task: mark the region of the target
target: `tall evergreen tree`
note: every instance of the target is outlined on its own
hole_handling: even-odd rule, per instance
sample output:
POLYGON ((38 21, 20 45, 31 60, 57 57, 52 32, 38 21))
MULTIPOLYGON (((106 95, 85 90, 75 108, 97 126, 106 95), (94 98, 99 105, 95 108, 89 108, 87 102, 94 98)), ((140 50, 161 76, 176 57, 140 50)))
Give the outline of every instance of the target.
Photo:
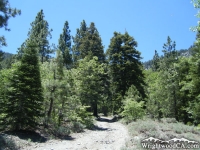
POLYGON ((102 75, 104 74, 105 68, 103 67, 105 67, 103 63, 101 65, 98 61, 98 59, 95 55, 92 60, 90 57, 86 56, 83 60, 79 61, 79 64, 77 68, 78 69, 72 70, 76 72, 76 73, 74 76, 74 81, 76 85, 78 98, 81 100, 82 105, 89 106, 90 106, 90 110, 92 111, 94 116, 98 116, 97 108, 99 103, 100 104, 103 101, 104 97, 103 92, 104 90, 102 85, 103 81, 102 80, 102 75))
POLYGON ((71 68, 72 60, 72 54, 71 41, 71 37, 69 27, 68 21, 66 21, 64 25, 63 32, 64 33, 60 34, 60 37, 58 42, 59 42, 58 48, 62 53, 64 61, 64 65, 68 68, 71 68))
POLYGON ((134 85, 144 99, 146 96, 144 89, 144 85, 145 85, 144 81, 143 66, 142 66, 140 53, 137 49, 136 51, 137 43, 134 38, 130 36, 127 31, 125 34, 114 32, 114 36, 111 40, 111 42, 107 51, 108 58, 109 70, 111 77, 111 89, 113 97, 113 99, 115 102, 114 110, 118 110, 121 107, 122 103, 121 101, 126 92, 131 85, 134 85))
POLYGON ((155 49, 155 55, 154 53, 153 60, 152 69, 153 71, 157 71, 159 68, 159 59, 160 59, 157 51, 155 49))
MULTIPOLYGON (((3 59, 4 52, 1 50, 0 51, 0 63, 3 59)), ((0 71, 2 68, 2 64, 0 64, 0 71)))
POLYGON ((197 28, 197 33, 195 45, 192 49, 192 54, 191 61, 190 72, 191 82, 188 83, 188 85, 193 85, 191 87, 190 93, 192 96, 192 101, 190 101, 190 106, 188 110, 189 113, 191 114, 195 124, 199 124, 200 122, 200 88, 199 90, 200 84, 200 27, 199 29, 200 23, 199 26, 197 28))
POLYGON ((167 41, 168 42, 164 43, 163 48, 164 58, 162 60, 162 64, 161 69, 164 69, 165 70, 169 68, 171 64, 175 63, 176 61, 177 63, 178 56, 177 58, 178 54, 176 50, 176 44, 174 40, 173 43, 171 39, 168 35, 167 40, 167 41))
POLYGON ((17 68, 13 75, 14 76, 10 78, 10 86, 8 90, 8 95, 6 103, 4 105, 4 110, 5 115, 4 118, 3 123, 7 125, 11 125, 12 128, 17 129, 24 129, 30 127, 34 128, 37 126, 38 122, 38 118, 42 116, 42 111, 43 97, 41 82, 39 64, 38 59, 38 55, 36 47, 36 44, 32 41, 28 40, 26 44, 26 48, 24 50, 24 55, 22 56, 21 63, 17 68))
POLYGON ((91 23, 89 27, 86 27, 86 25, 84 21, 81 23, 81 27, 83 27, 79 29, 81 30, 76 30, 81 32, 80 33, 80 34, 77 33, 76 37, 74 38, 75 44, 76 49, 78 52, 79 59, 82 59, 87 56, 90 55, 91 59, 95 56, 99 58, 97 59, 101 62, 104 62, 105 58, 103 48, 102 41, 100 37, 99 33, 93 22, 91 23))
POLYGON ((87 26, 85 20, 84 20, 81 22, 80 29, 77 29, 77 33, 76 34, 74 38, 73 36, 73 43, 74 41, 73 50, 73 61, 75 62, 80 59, 82 59, 81 53, 80 50, 80 45, 82 44, 81 40, 85 35, 87 28, 87 26))
MULTIPOLYGON (((45 17, 42 9, 37 15, 35 19, 31 24, 31 28, 28 33, 28 40, 30 40, 35 41, 36 45, 35 46, 39 48, 39 53, 41 62, 43 63, 44 61, 49 59, 51 53, 53 53, 53 50, 50 49, 50 47, 49 43, 48 38, 51 38, 51 33, 52 29, 50 30, 49 31, 49 26, 47 21, 43 19, 45 17)), ((23 54, 24 44, 24 42, 21 47, 20 49, 19 47, 19 54, 23 54)), ((26 44, 26 41, 25 42, 26 44)))
POLYGON ((88 55, 91 54, 92 56, 96 56, 100 62, 104 62, 105 58, 103 48, 102 42, 98 31, 97 28, 96 28, 94 23, 92 22, 88 28, 87 27, 87 31, 84 37, 84 38, 81 39, 82 43, 80 46, 81 52, 83 58, 88 55))
POLYGON ((171 39, 168 35, 167 39, 167 41, 168 42, 164 43, 163 48, 164 55, 162 59, 160 59, 160 65, 159 69, 160 71, 158 75, 159 77, 160 92, 153 96, 157 97, 155 96, 159 97, 159 100, 157 102, 159 114, 159 118, 162 117, 172 117, 177 119, 179 121, 178 112, 180 101, 179 88, 180 90, 178 76, 177 64, 176 64, 178 61, 176 48, 176 44, 174 41, 173 43, 171 39))

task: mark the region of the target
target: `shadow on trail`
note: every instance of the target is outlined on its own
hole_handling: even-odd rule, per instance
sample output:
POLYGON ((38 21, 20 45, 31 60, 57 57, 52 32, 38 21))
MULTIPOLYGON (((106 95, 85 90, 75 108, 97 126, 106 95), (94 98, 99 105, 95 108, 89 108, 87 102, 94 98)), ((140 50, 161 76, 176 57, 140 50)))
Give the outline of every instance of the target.
POLYGON ((100 117, 96 119, 97 121, 102 122, 106 122, 111 123, 119 121, 118 120, 118 118, 119 117, 115 116, 111 119, 110 119, 102 117, 103 118, 100 117))
POLYGON ((4 134, 9 135, 11 135, 19 137, 21 139, 25 140, 29 140, 33 142, 43 143, 47 141, 47 138, 34 131, 19 130, 17 131, 8 131, 4 132, 4 134))
POLYGON ((75 138, 71 136, 67 135, 67 136, 60 137, 57 139, 64 140, 73 141, 75 138))
POLYGON ((100 127, 95 125, 91 130, 98 131, 105 131, 109 129, 110 128, 106 128, 100 127))
MULTIPOLYGON (((102 122, 113 123, 118 121, 118 117, 116 116, 115 116, 112 118, 99 117, 96 119, 98 122, 102 122)), ((95 126, 91 129, 89 130, 100 131, 106 131, 106 130, 110 131, 111 129, 110 128, 106 128, 100 127, 96 125, 93 125, 95 126)))

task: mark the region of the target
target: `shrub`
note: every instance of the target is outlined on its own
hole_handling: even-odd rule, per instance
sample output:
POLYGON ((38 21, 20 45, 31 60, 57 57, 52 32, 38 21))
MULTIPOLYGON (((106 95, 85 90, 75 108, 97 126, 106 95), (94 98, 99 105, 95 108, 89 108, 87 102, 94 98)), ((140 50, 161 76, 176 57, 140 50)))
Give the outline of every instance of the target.
POLYGON ((131 99, 126 99, 125 106, 124 104, 124 109, 121 114, 128 123, 132 121, 136 121, 135 120, 143 118, 145 114, 145 112, 143 108, 144 103, 143 101, 139 102, 135 101, 131 99))
POLYGON ((60 137, 65 136, 70 134, 70 128, 62 126, 59 126, 55 132, 56 132, 57 136, 62 136, 60 137))
POLYGON ((86 110, 88 107, 89 106, 81 106, 78 110, 77 108, 76 114, 77 112, 77 116, 76 121, 81 123, 81 124, 85 125, 86 128, 92 128, 93 126, 93 118, 92 113, 91 113, 86 110))
POLYGON ((163 123, 177 123, 177 120, 174 118, 162 118, 161 121, 163 123))
POLYGON ((144 108, 143 110, 144 106, 144 101, 141 100, 143 100, 141 95, 137 89, 134 85, 131 85, 127 91, 124 98, 124 105, 123 110, 121 114, 124 118, 127 123, 131 122, 132 121, 137 121, 135 120, 140 119, 144 117, 145 113, 144 108))
POLYGON ((82 132, 83 132, 83 131, 85 127, 82 123, 78 122, 73 122, 72 129, 70 129, 74 132, 79 132, 77 133, 82 132))

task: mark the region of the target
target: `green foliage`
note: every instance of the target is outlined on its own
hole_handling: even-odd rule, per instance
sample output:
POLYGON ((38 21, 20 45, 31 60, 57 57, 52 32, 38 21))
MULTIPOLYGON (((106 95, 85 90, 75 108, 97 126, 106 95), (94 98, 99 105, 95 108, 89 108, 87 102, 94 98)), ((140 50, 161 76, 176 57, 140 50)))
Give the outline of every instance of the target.
POLYGON ((143 118, 145 114, 145 110, 143 109, 144 105, 144 101, 142 101, 142 98, 134 85, 132 85, 128 90, 126 93, 126 95, 124 99, 124 105, 123 110, 121 114, 127 122, 135 121, 135 120, 143 118))
POLYGON ((191 78, 190 69, 191 65, 190 58, 181 57, 181 56, 177 57, 177 53, 175 49, 175 42, 172 43, 172 40, 168 36, 167 41, 164 45, 164 57, 160 61, 160 69, 153 72, 150 70, 145 71, 146 75, 146 81, 148 84, 147 91, 148 95, 147 106, 147 110, 151 117, 156 118, 168 117, 175 118, 179 121, 186 123, 191 120, 191 114, 187 111, 193 109, 190 106, 190 104, 193 100, 191 92, 193 86, 191 82, 191 78))
POLYGON ((58 41, 59 42, 58 49, 62 52, 63 60, 64 64, 68 69, 71 68, 72 62, 72 54, 71 41, 71 37, 69 27, 67 20, 64 25, 63 32, 64 33, 60 34, 60 37, 58 41))
MULTIPOLYGON (((54 51, 50 49, 48 38, 51 38, 51 33, 52 29, 50 30, 49 31, 49 26, 47 21, 43 19, 45 17, 42 9, 37 15, 35 19, 31 24, 31 28, 28 33, 28 39, 34 41, 35 43, 34 47, 36 47, 40 56, 40 60, 42 63, 50 58, 50 54, 54 53, 52 52, 54 51)), ((26 45, 27 39, 21 46, 18 50, 18 55, 19 59, 20 59, 24 52, 24 46, 26 45)))
POLYGON ((8 89, 10 86, 10 78, 14 75, 12 74, 16 73, 16 70, 19 65, 19 63, 15 64, 12 65, 14 66, 10 69, 4 69, 0 71, 0 90, 1 88, 0 93, 0 106, 1 104, 0 111, 0 129, 4 129, 8 126, 6 125, 5 125, 3 121, 5 117, 6 113, 5 115, 5 109, 6 109, 5 105, 7 102, 8 93, 8 89))
POLYGON ((1 61, 0 59, 0 69, 7 69, 11 68, 11 66, 15 61, 16 63, 15 59, 15 55, 8 53, 6 53, 2 52, 3 56, 2 54, 2 58, 0 55, 1 59, 0 57, 1 61))
POLYGON ((177 62, 178 52, 177 54, 176 48, 176 44, 174 40, 173 43, 171 39, 168 35, 167 40, 167 41, 168 42, 164 43, 163 48, 164 57, 163 57, 160 67, 161 70, 167 70, 173 63, 177 62))
POLYGON ((157 118, 161 117, 161 109, 162 103, 161 105, 164 95, 164 94, 160 85, 160 80, 161 80, 159 76, 159 72, 155 72, 151 70, 145 70, 146 79, 146 83, 148 83, 147 88, 148 99, 146 105, 146 109, 149 115, 153 118, 157 118))
POLYGON ((111 79, 111 89, 114 111, 118 111, 122 104, 122 99, 125 94, 125 93, 131 85, 135 85, 135 86, 143 98, 147 97, 146 96, 144 89, 144 84, 145 86, 144 80, 143 67, 141 61, 140 63, 141 55, 140 57, 140 52, 136 50, 137 44, 137 43, 134 38, 130 36, 127 32, 124 34, 114 32, 114 36, 111 38, 111 42, 107 51, 108 62, 109 66, 109 72, 111 79))
POLYGON ((104 96, 102 92, 105 90, 101 86, 103 82, 102 80, 102 76, 104 73, 104 64, 99 64, 98 59, 97 57, 93 57, 93 58, 91 61, 89 57, 86 57, 82 60, 80 60, 78 65, 77 69, 73 69, 72 71, 74 74, 74 81, 76 89, 76 94, 80 100, 82 104, 82 105, 91 106, 89 110, 92 111, 94 116, 97 116, 97 106, 100 102, 104 100, 104 96))
POLYGON ((93 22, 91 23, 89 27, 87 27, 85 22, 84 19, 82 23, 81 21, 81 25, 80 29, 77 29, 77 33, 75 37, 73 37, 74 44, 73 49, 73 55, 75 63, 78 60, 83 59, 87 56, 91 56, 90 57, 91 60, 93 57, 94 56, 98 57, 98 61, 103 62, 105 61, 105 58, 103 48, 102 41, 100 37, 99 33, 93 22))
POLYGON ((93 124, 93 120, 91 114, 87 111, 85 106, 81 104, 82 100, 81 94, 79 97, 79 93, 81 89, 79 89, 78 82, 77 78, 81 78, 77 74, 78 69, 65 70, 63 67, 63 59, 62 54, 60 50, 57 50, 57 56, 55 60, 50 61, 50 63, 48 62, 43 63, 41 69, 42 67, 41 72, 43 80, 42 84, 44 88, 45 96, 44 94, 45 100, 44 107, 46 119, 45 118, 44 122, 48 127, 55 126, 55 130, 61 127, 67 123, 65 122, 72 122, 72 126, 68 128, 74 132, 82 131, 84 126, 91 128, 93 124), (76 127, 74 126, 79 126, 80 128, 76 127))
POLYGON ((53 134, 57 137, 64 137, 70 134, 71 132, 70 128, 68 127, 63 126, 59 126, 55 125, 54 127, 53 134))
MULTIPOLYGON (((0 63, 3 59, 4 52, 1 50, 0 51, 0 63)), ((3 66, 0 66, 0 70, 2 67, 3 66)))
POLYGON ((144 117, 145 113, 143 107, 144 106, 144 102, 138 102, 131 99, 126 99, 126 100, 125 104, 124 109, 121 114, 125 119, 128 122, 134 121, 143 117, 144 117))
POLYGON ((81 53, 80 52, 80 46, 82 43, 81 44, 81 39, 84 38, 87 28, 87 26, 85 21, 84 19, 81 23, 80 27, 81 28, 77 29, 76 34, 73 38, 74 45, 73 46, 73 58, 74 62, 78 61, 79 59, 83 59, 83 57, 81 53))
POLYGON ((153 60, 152 69, 153 71, 157 71, 159 69, 160 63, 159 65, 160 58, 156 50, 155 51, 155 55, 154 53, 153 60))
POLYGON ((74 120, 76 121, 74 122, 79 122, 84 125, 87 126, 85 127, 90 129, 94 126, 93 121, 92 113, 88 112, 87 110, 88 106, 82 106, 78 108, 77 107, 76 112, 77 115, 74 120))
POLYGON ((5 102, 3 106, 3 110, 5 115, 3 118, 2 122, 6 125, 11 126, 11 128, 16 129, 22 129, 30 127, 35 128, 38 123, 38 117, 42 117, 42 113, 43 95, 42 91, 39 66, 37 53, 37 49, 36 49, 32 47, 36 44, 34 42, 30 41, 28 41, 23 55, 21 60, 21 64, 20 64, 9 78, 9 84, 5 102))

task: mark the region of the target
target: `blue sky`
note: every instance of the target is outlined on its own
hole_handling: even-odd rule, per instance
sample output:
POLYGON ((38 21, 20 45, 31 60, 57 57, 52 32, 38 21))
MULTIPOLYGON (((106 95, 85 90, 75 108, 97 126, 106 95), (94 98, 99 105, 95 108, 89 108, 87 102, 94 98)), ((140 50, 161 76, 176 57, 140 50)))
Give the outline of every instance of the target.
POLYGON ((40 0, 9 0, 11 7, 15 7, 22 10, 22 14, 9 20, 8 26, 11 30, 9 33, 2 28, 0 29, 1 35, 5 35, 8 45, 8 46, 1 49, 6 52, 15 53, 20 46, 26 39, 30 27, 31 29, 30 23, 34 21, 37 14, 42 8, 44 12, 45 18, 48 22, 51 29, 53 29, 51 43, 58 44, 58 38, 62 31, 65 21, 68 21, 72 36, 76 35, 76 29, 80 27, 80 23, 84 19, 89 27, 90 22, 94 22, 101 36, 105 52, 108 47, 114 31, 124 33, 126 29, 130 35, 134 37, 138 44, 137 50, 139 50, 143 59, 142 61, 146 61, 152 58, 156 49, 161 56, 162 52, 162 46, 167 40, 167 36, 170 36, 173 41, 176 41, 176 49, 187 49, 194 43, 196 34, 188 29, 192 26, 196 26, 198 19, 194 16, 197 12, 189 0, 116 0, 40 0))

